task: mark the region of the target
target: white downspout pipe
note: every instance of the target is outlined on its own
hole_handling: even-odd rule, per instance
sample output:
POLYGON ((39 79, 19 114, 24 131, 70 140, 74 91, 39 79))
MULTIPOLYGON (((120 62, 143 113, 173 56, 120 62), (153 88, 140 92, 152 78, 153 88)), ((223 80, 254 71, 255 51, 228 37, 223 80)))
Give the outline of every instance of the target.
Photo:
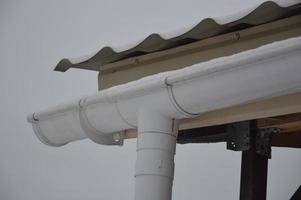
POLYGON ((138 118, 138 127, 137 150, 137 156, 135 178, 135 200, 171 200, 172 194, 172 186, 174 175, 174 158, 176 146, 176 141, 178 130, 178 121, 171 118, 143 108, 139 113, 138 118))

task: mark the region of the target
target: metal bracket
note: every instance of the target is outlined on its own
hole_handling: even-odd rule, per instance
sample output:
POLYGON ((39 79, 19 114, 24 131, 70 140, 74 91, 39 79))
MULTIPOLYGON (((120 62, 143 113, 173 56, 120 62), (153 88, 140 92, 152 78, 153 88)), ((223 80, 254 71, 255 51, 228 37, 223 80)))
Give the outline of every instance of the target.
POLYGON ((275 134, 279 133, 282 130, 278 128, 261 128, 263 129, 258 129, 256 135, 256 153, 261 155, 266 156, 269 158, 271 158, 271 150, 272 136, 275 134))
POLYGON ((242 151, 249 150, 250 148, 251 138, 250 136, 256 124, 252 121, 244 121, 242 122, 241 122, 230 124, 227 126, 227 130, 226 131, 228 136, 227 137, 227 149, 235 151, 242 151))
POLYGON ((256 122, 251 120, 252 121, 246 121, 230 124, 227 127, 227 149, 235 151, 243 151, 250 150, 253 145, 255 148, 256 153, 260 155, 266 156, 271 159, 271 150, 272 136, 278 133, 282 130, 278 128, 267 128, 257 129, 256 122))

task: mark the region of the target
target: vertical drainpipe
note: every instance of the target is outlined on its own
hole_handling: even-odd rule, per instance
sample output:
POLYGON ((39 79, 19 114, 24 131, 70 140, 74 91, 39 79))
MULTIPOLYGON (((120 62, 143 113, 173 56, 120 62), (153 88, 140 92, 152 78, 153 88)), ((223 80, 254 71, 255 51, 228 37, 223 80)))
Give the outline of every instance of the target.
POLYGON ((135 174, 135 200, 171 200, 172 196, 172 187, 174 175, 174 159, 178 129, 178 121, 171 118, 152 111, 143 109, 139 112, 138 119, 137 153, 136 169, 135 174))

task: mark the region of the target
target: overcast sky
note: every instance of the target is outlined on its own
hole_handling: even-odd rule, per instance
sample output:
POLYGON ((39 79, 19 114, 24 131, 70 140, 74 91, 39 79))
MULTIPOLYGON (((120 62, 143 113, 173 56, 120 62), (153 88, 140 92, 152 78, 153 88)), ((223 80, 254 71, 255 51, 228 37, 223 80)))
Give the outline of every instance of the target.
MULTIPOLYGON (((30 125, 26 121, 26 114, 97 91, 97 72, 72 69, 65 73, 54 72, 53 68, 61 58, 82 56, 95 51, 106 45, 113 45, 123 44, 140 38, 153 32, 166 31, 197 22, 206 17, 228 15, 239 10, 259 4, 263 0, 218 0, 204 1, 196 0, 174 1, 150 0, 124 1, 108 0, 94 1, 30 0, 26 1, 0 0, 0 114, 0 200, 7 200, 97 200, 113 200, 117 199, 132 200, 134 195, 134 170, 136 155, 135 145, 136 140, 127 141, 123 147, 112 147, 97 145, 88 140, 78 141, 59 148, 48 147, 37 140, 30 125)), ((173 200, 196 199, 238 199, 240 175, 240 153, 226 150, 225 144, 191 144, 177 146, 175 178, 173 192, 173 200)), ((301 183, 301 150, 273 148, 273 160, 270 160, 269 171, 268 200, 281 200, 288 199, 301 183)))

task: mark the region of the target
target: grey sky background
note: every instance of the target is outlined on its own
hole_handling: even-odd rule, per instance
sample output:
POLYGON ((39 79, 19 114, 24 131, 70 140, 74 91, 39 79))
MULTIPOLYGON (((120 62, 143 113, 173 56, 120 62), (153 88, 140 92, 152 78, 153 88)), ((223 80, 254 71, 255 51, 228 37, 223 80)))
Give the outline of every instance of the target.
MULTIPOLYGON (((172 1, 151 0, 123 1, 112 0, 92 1, 64 1, 60 0, 46 1, 30 0, 26 1, 0 0, 0 114, 0 200, 78 200, 83 199, 94 200, 98 199, 113 200, 117 199, 132 200, 134 195, 134 171, 136 156, 136 140, 126 141, 123 147, 112 147, 97 145, 88 140, 78 141, 59 148, 48 147, 37 140, 30 125, 26 121, 26 115, 35 111, 97 91, 97 72, 72 69, 65 73, 54 72, 53 68, 61 58, 82 56, 95 51, 106 45, 127 43, 154 32, 175 29, 199 21, 204 18, 231 14, 241 9, 259 4, 262 0, 243 1, 239 0, 220 0, 202 1, 198 0, 172 1)), ((225 144, 193 144, 177 146, 175 179, 172 198, 176 200, 211 199, 238 199, 240 175, 240 153, 226 150, 225 144)), ((288 199, 301 183, 301 150, 273 148, 273 157, 269 164, 268 200, 281 200, 288 199)))

